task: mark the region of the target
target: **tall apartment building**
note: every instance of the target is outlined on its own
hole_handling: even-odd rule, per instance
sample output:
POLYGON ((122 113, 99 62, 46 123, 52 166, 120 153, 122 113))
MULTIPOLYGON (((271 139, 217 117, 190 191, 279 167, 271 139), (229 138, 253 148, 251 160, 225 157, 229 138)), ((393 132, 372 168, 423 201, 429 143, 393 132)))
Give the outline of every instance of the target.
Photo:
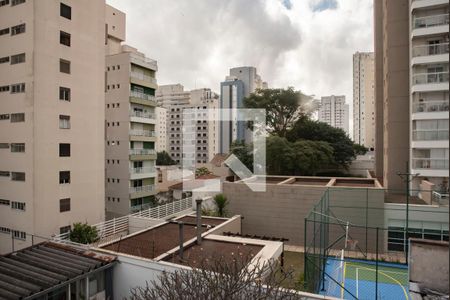
POLYGON ((197 120, 193 129, 195 137, 195 149, 191 151, 186 148, 183 149, 183 127, 184 129, 183 116, 185 110, 192 109, 197 109, 199 113, 203 116, 209 112, 215 112, 218 107, 218 95, 209 89, 205 88, 188 91, 184 91, 184 87, 178 84, 162 86, 157 92, 157 102, 167 108, 167 147, 167 151, 174 161, 180 164, 188 161, 192 165, 209 162, 218 151, 218 131, 217 122, 204 120, 197 120))
POLYGON ((322 97, 319 107, 318 116, 319 121, 326 123, 331 126, 343 129, 349 135, 349 105, 345 103, 345 96, 338 96, 332 95, 330 96, 322 97))
POLYGON ((148 58, 134 48, 121 44, 125 39, 125 14, 117 9, 107 6, 106 15, 108 30, 106 65, 106 181, 106 210, 107 218, 125 215, 146 208, 153 199, 156 192, 155 183, 156 171, 155 167, 156 159, 156 140, 155 125, 157 119, 155 113, 156 103, 155 99, 157 62, 148 58))
POLYGON ((375 23, 375 68, 376 128, 376 149, 384 149, 376 152, 376 174, 383 179, 385 188, 403 189, 405 184, 396 173, 405 171, 407 160, 410 165, 410 172, 420 174, 413 183, 413 188, 417 188, 420 182, 425 179, 435 184, 437 189, 448 189, 448 82, 448 42, 449 8, 448 1, 440 0, 406 0, 392 1, 374 1, 375 23))
POLYGON ((375 147, 375 104, 374 87, 375 83, 374 60, 374 52, 356 52, 353 56, 353 138, 356 143, 363 145, 370 149, 375 147))
POLYGON ((157 141, 156 148, 157 152, 167 151, 167 109, 162 107, 157 107, 155 108, 156 120, 156 133, 157 141))
MULTIPOLYGON (((268 84, 262 80, 260 75, 257 74, 257 69, 254 67, 246 66, 244 67, 238 67, 230 69, 229 75, 225 77, 225 82, 221 82, 220 91, 220 109, 226 109, 243 108, 243 99, 259 88, 263 89, 268 88, 268 84)), ((233 142, 238 140, 247 142, 251 142, 251 132, 246 127, 246 123, 243 121, 221 121, 219 127, 220 144, 219 149, 220 153, 229 153, 230 147, 233 142)), ((230 115, 231 119, 235 119, 236 116, 230 115)))
POLYGON ((10 252, 13 243, 15 251, 40 240, 38 236, 47 238, 54 234, 67 232, 74 222, 96 223, 104 220, 105 209, 104 198, 104 105, 105 1, 47 1, 13 0, 0 2, 0 184, 0 253, 10 252))

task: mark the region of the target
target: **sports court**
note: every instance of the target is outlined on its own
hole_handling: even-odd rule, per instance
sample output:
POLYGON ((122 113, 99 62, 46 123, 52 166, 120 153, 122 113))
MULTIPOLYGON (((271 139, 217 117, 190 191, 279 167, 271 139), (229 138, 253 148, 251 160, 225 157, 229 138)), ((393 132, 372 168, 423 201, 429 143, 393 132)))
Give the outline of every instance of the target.
POLYGON ((378 262, 378 279, 376 276, 376 267, 375 262, 369 261, 350 259, 342 259, 339 257, 329 257, 327 260, 325 270, 326 275, 325 280, 320 286, 326 290, 320 290, 321 294, 346 299, 360 299, 364 300, 375 299, 375 294, 377 294, 379 299, 406 300, 410 300, 408 289, 408 271, 406 266, 398 264, 378 262))

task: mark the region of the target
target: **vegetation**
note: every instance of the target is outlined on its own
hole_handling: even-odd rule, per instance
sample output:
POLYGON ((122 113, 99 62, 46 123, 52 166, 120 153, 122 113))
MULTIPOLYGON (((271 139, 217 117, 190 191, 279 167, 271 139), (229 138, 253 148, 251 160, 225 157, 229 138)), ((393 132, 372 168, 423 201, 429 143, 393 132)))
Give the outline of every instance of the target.
POLYGON ((162 166, 171 165, 175 165, 176 163, 165 150, 161 152, 157 152, 157 156, 156 165, 162 166))
POLYGON ((228 205, 228 201, 225 195, 223 194, 218 194, 214 196, 214 202, 216 206, 216 212, 218 217, 226 217, 227 212, 226 211, 226 206, 228 205))
POLYGON ((84 244, 90 244, 98 240, 98 232, 96 228, 87 224, 88 223, 74 223, 73 225, 73 229, 71 230, 69 235, 69 239, 73 242, 84 244))
POLYGON ((201 168, 197 168, 195 172, 195 176, 197 177, 205 175, 211 174, 211 171, 207 170, 209 169, 205 167, 199 167, 201 168))

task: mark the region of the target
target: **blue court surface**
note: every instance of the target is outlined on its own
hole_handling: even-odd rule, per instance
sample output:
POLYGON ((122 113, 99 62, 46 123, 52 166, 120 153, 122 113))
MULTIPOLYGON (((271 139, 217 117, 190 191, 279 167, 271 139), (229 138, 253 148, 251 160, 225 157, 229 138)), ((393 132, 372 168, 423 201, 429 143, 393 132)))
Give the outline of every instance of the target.
POLYGON ((346 259, 342 262, 339 258, 328 257, 325 270, 329 276, 325 275, 325 281, 321 283, 320 294, 346 299, 356 299, 369 300, 376 299, 375 295, 378 295, 378 299, 389 300, 410 300, 408 289, 408 271, 407 266, 399 264, 379 262, 378 267, 378 279, 376 273, 376 267, 375 262, 362 260, 346 259))

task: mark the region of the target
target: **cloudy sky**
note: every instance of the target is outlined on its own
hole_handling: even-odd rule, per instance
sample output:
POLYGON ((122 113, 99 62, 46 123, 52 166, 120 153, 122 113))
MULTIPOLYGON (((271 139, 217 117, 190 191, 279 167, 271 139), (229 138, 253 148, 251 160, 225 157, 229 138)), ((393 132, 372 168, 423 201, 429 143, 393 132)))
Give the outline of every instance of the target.
POLYGON ((372 4, 373 0, 107 0, 107 2, 127 14, 127 44, 137 48, 148 56, 158 61, 159 69, 157 76, 158 84, 181 83, 188 89, 208 87, 218 92, 220 83, 225 77, 231 67, 247 65, 256 66, 261 77, 268 82, 270 87, 283 87, 292 86, 318 98, 329 94, 346 95, 348 103, 352 104, 352 54, 357 51, 373 51, 372 4))

